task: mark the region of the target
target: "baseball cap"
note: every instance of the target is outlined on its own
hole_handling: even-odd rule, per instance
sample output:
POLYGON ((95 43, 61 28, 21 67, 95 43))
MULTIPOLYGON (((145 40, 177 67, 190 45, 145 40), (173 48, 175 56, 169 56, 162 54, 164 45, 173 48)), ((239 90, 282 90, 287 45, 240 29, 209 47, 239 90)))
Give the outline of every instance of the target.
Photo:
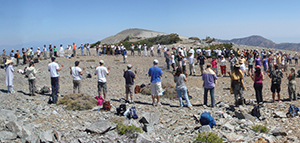
POLYGON ((101 63, 104 64, 104 62, 105 61, 101 60, 99 61, 100 65, 101 63))

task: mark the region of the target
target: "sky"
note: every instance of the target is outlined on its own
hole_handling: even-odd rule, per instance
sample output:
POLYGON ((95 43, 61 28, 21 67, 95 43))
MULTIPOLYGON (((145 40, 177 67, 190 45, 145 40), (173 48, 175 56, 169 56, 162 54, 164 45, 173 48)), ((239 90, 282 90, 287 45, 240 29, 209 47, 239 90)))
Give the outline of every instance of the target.
POLYGON ((49 43, 58 44, 71 44, 72 42, 81 43, 93 43, 97 41, 116 34, 128 28, 139 28, 161 32, 170 33, 177 33, 184 36, 197 37, 202 39, 208 36, 224 40, 247 37, 253 35, 259 35, 278 43, 290 42, 293 43, 300 43, 300 0, 253 0, 249 1, 243 0, 125 0, 25 0, 0 0, 0 33, 0 48, 11 47, 38 46, 42 47, 44 42, 47 46, 49 43))

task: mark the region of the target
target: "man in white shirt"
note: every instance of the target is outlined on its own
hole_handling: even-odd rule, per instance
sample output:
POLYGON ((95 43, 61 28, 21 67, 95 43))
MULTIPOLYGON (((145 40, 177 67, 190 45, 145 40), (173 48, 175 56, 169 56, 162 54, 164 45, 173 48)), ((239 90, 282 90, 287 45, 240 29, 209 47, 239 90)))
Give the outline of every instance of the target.
POLYGON ((131 56, 134 56, 134 47, 135 47, 132 43, 131 45, 131 56))
POLYGON ((147 56, 147 46, 148 45, 144 44, 144 56, 147 56))
POLYGON ((48 65, 48 70, 50 73, 51 79, 51 83, 52 93, 49 101, 50 105, 52 103, 56 104, 57 100, 57 95, 59 88, 59 73, 57 72, 61 71, 64 65, 63 63, 59 69, 59 65, 55 62, 56 58, 55 57, 51 57, 51 61, 53 61, 49 64, 48 65))
POLYGON ((157 49, 157 53, 161 58, 161 46, 162 45, 158 44, 157 49))
POLYGON ((141 51, 142 45, 140 43, 138 46, 138 55, 141 56, 141 51))
POLYGON ((153 58, 154 54, 153 49, 154 51, 154 47, 153 44, 150 48, 150 54, 153 58))
POLYGON ((79 66, 80 61, 79 63, 79 61, 75 61, 75 67, 70 67, 70 74, 72 75, 73 79, 73 92, 74 94, 76 90, 78 87, 78 93, 80 93, 81 89, 80 91, 81 87, 81 75, 83 75, 85 68, 86 67, 83 67, 83 71, 79 66))
POLYGON ((195 54, 195 49, 194 51, 193 47, 190 47, 189 53, 193 55, 195 58, 194 52, 195 54))
POLYGON ((87 51, 85 52, 87 52, 87 56, 91 56, 90 50, 90 46, 88 42, 86 46, 87 51))
POLYGON ((97 84, 98 89, 99 97, 101 96, 101 87, 103 90, 104 100, 106 99, 107 87, 107 83, 106 85, 107 79, 106 81, 106 76, 109 75, 110 69, 110 65, 108 68, 104 67, 104 61, 102 60, 100 60, 99 64, 101 65, 97 67, 95 71, 95 75, 97 75, 98 79, 98 86, 97 84))
POLYGON ((189 55, 190 54, 188 58, 186 59, 190 62, 189 63, 190 77, 192 75, 196 76, 195 75, 194 60, 195 62, 194 56, 192 52, 193 51, 189 51, 189 55))

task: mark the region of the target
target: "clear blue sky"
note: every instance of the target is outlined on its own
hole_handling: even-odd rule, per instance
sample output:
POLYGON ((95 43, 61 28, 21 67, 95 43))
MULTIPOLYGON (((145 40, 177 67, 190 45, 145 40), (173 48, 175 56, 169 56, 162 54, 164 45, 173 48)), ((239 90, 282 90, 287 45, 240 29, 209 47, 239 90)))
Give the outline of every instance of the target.
POLYGON ((75 42, 94 42, 115 34, 123 30, 130 28, 140 28, 169 33, 177 33, 184 36, 195 36, 201 38, 208 36, 220 39, 228 39, 246 37, 252 35, 260 35, 277 43, 286 42, 300 43, 300 0, 291 1, 275 0, 253 0, 249 1, 243 0, 196 0, 192 1, 186 0, 111 0, 0 0, 1 3, 0 8, 0 33, 0 45, 15 45, 30 42, 44 42, 48 44, 55 40, 71 38, 80 39, 75 42))

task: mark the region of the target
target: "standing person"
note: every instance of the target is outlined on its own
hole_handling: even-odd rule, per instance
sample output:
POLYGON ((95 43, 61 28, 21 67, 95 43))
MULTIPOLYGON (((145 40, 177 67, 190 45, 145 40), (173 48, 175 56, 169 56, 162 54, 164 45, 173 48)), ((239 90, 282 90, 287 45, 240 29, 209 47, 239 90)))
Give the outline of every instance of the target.
POLYGON ((73 44, 73 57, 77 56, 76 55, 76 46, 74 42, 73 44))
POLYGON ((209 61, 210 59, 211 61, 211 51, 209 47, 208 48, 206 51, 205 49, 206 57, 209 61))
POLYGON ((272 72, 273 68, 273 62, 274 62, 271 54, 269 54, 267 59, 268 65, 268 66, 269 71, 267 72, 272 72))
POLYGON ((286 73, 288 81, 288 87, 289 99, 290 101, 295 100, 297 100, 296 87, 297 83, 295 79, 296 77, 295 70, 296 69, 292 67, 290 70, 291 70, 291 73, 290 74, 286 73))
POLYGON ((231 73, 233 71, 234 67, 234 66, 238 60, 237 59, 235 55, 233 54, 232 53, 230 60, 229 58, 231 73))
POLYGON ((124 68, 123 72, 124 71, 123 77, 125 78, 125 86, 126 92, 125 90, 126 98, 126 102, 127 102, 132 103, 130 104, 134 103, 133 99, 134 89, 134 79, 136 79, 137 71, 135 70, 133 74, 132 70, 131 72, 132 66, 131 64, 128 64, 127 67, 128 70, 126 72, 124 68), (128 95, 129 93, 130 95, 130 102, 129 102, 128 95))
POLYGON ((259 54, 257 54, 255 61, 255 68, 257 65, 261 66, 261 57, 260 59, 259 54))
POLYGON ((252 76, 253 70, 253 59, 254 61, 252 54, 249 55, 248 64, 248 75, 250 75, 250 72, 252 76))
POLYGON ((17 67, 19 64, 19 56, 20 58, 19 50, 16 50, 15 57, 15 58, 17 62, 17 67))
POLYGON ((220 66, 222 77, 225 76, 226 76, 226 64, 227 62, 223 55, 221 57, 220 66))
POLYGON ((134 50, 135 46, 132 44, 131 45, 131 56, 134 56, 134 50))
POLYGON ((11 60, 7 60, 5 64, 6 66, 5 70, 6 72, 6 84, 8 91, 8 93, 14 93, 13 86, 13 81, 14 77, 13 72, 14 72, 13 61, 11 60))
POLYGON ((145 43, 144 46, 144 56, 147 56, 147 47, 145 43))
POLYGON ((83 75, 85 68, 84 66, 82 69, 79 67, 80 61, 75 61, 75 65, 74 67, 70 67, 70 74, 72 75, 73 79, 73 91, 74 95, 76 93, 76 89, 78 89, 78 93, 81 93, 81 75, 83 75))
POLYGON ((179 69, 178 67, 174 76, 174 81, 176 84, 176 90, 178 95, 179 101, 179 106, 182 107, 188 107, 190 110, 192 106, 189 100, 189 98, 187 92, 187 88, 185 84, 186 80, 187 82, 187 78, 186 76, 188 75, 183 74, 183 72, 181 68, 180 66, 179 69), (183 105, 182 99, 182 95, 185 100, 187 104, 185 105, 183 105))
POLYGON ((295 65, 298 65, 298 56, 296 51, 296 54, 294 56, 295 61, 295 65))
POLYGON ((189 64, 190 76, 193 75, 195 76, 195 68, 194 67, 195 63, 195 59, 193 54, 192 51, 189 51, 189 55, 190 54, 188 58, 189 64))
POLYGON ((64 57, 64 49, 62 44, 61 44, 59 49, 59 53, 60 53, 59 57, 64 57))
POLYGON ((268 72, 268 75, 271 79, 272 77, 271 91, 272 93, 273 103, 275 103, 275 92, 277 92, 278 100, 279 104, 281 102, 280 98, 281 82, 281 78, 283 78, 283 74, 281 70, 280 70, 278 65, 276 65, 278 64, 274 65, 275 70, 274 70, 269 74, 268 72))
POLYGON ((175 56, 173 52, 171 52, 170 61, 170 63, 173 69, 173 73, 175 70, 175 56))
POLYGON ((90 47, 89 43, 87 43, 86 48, 87 51, 86 52, 88 56, 91 56, 90 47))
POLYGON ((215 57, 214 57, 211 63, 212 67, 212 69, 216 74, 217 75, 218 75, 218 71, 217 66, 218 63, 215 57))
POLYGON ((232 73, 228 72, 229 76, 230 74, 231 80, 231 85, 230 90, 231 94, 234 94, 235 102, 235 106, 238 106, 239 103, 237 102, 241 101, 242 106, 243 105, 245 104, 244 100, 243 91, 245 88, 243 80, 242 82, 243 78, 243 74, 241 70, 240 69, 240 64, 238 63, 237 62, 234 66, 232 73))
POLYGON ((37 53, 38 61, 40 61, 40 56, 41 52, 39 46, 37 49, 37 53))
POLYGON ((125 63, 127 62, 127 51, 125 47, 122 52, 124 64, 125 63))
POLYGON ((57 72, 61 71, 64 66, 64 64, 60 65, 62 66, 60 68, 59 65, 55 62, 56 58, 57 57, 51 57, 51 61, 53 61, 49 64, 48 65, 48 70, 50 73, 51 80, 51 84, 52 92, 51 97, 49 101, 50 105, 52 103, 56 104, 57 100, 57 96, 59 88, 59 73, 57 72))
POLYGON ((205 61, 206 59, 202 52, 201 52, 199 56, 198 55, 197 59, 199 62, 199 64, 201 72, 201 77, 203 74, 205 61))
POLYGON ((10 58, 14 63, 15 61, 14 62, 15 58, 14 60, 15 55, 14 50, 13 48, 10 53, 10 58))
POLYGON ((54 50, 53 48, 54 53, 54 57, 58 57, 57 52, 57 48, 55 44, 54 46, 54 50))
POLYGON ((246 71, 246 67, 242 60, 240 58, 239 62, 240 66, 240 70, 242 71, 243 75, 243 81, 245 87, 246 85, 245 81, 246 71))
POLYGON ((71 47, 70 43, 67 48, 68 50, 67 57, 70 58, 71 56, 72 45, 71 47))
POLYGON ((44 45, 43 50, 43 56, 46 61, 47 58, 47 50, 46 45, 44 45))
POLYGON ((99 61, 100 66, 97 67, 95 71, 95 75, 97 75, 98 79, 98 85, 97 83, 99 98, 101 95, 101 87, 103 91, 104 100, 106 100, 107 86, 107 81, 106 76, 109 75, 110 69, 110 65, 108 68, 104 67, 104 61, 102 60, 99 61))
POLYGON ((104 56, 106 53, 106 45, 104 44, 102 49, 103 51, 102 55, 103 54, 104 56))
POLYGON ((167 65, 167 70, 170 70, 170 60, 171 56, 168 48, 164 53, 165 55, 165 61, 167 65))
MULTIPOLYGON (((2 54, 3 64, 5 65, 7 59, 6 50, 4 49, 2 54)), ((24 48, 23 47, 23 49, 24 49, 24 48)))
POLYGON ((159 43, 157 47, 157 52, 158 56, 162 57, 161 56, 161 45, 159 43))
POLYGON ((150 54, 153 58, 154 54, 154 51, 153 53, 154 47, 152 44, 150 47, 150 54))
POLYGON ((142 46, 139 42, 138 47, 138 55, 141 56, 141 50, 142 46))
POLYGON ((262 104, 263 102, 263 98, 262 93, 263 85, 262 81, 264 80, 264 74, 262 74, 261 69, 259 65, 257 65, 255 69, 255 72, 253 76, 251 72, 250 76, 254 82, 254 87, 256 95, 257 104, 262 104))
POLYGON ((30 97, 31 96, 35 96, 35 89, 36 91, 35 86, 36 82, 35 78, 36 80, 36 75, 37 71, 34 66, 34 62, 32 61, 31 60, 28 69, 26 66, 25 71, 24 75, 25 74, 26 74, 28 78, 29 90, 30 97))
POLYGON ((49 57, 51 58, 53 55, 53 49, 51 44, 49 44, 49 57))
POLYGON ((82 42, 80 48, 81 46, 81 55, 84 56, 84 46, 82 42))
POLYGON ((158 61, 156 58, 153 62, 153 67, 149 68, 148 74, 150 78, 151 76, 151 89, 152 101, 153 101, 152 105, 155 106, 155 96, 157 96, 157 101, 156 106, 161 105, 161 103, 159 101, 160 95, 162 95, 161 82, 161 77, 163 73, 161 69, 157 66, 159 62, 158 61))
POLYGON ((268 58, 267 60, 266 55, 263 55, 263 64, 264 70, 264 74, 266 74, 268 69, 268 58))
POLYGON ((96 55, 99 56, 99 45, 96 45, 96 55))
POLYGON ((25 48, 22 48, 22 52, 23 60, 23 65, 25 65, 27 60, 26 57, 26 55, 25 48))
POLYGON ((213 67, 209 64, 207 64, 207 68, 204 72, 202 76, 202 78, 204 82, 204 105, 208 106, 207 105, 207 97, 208 91, 210 91, 211 99, 211 107, 214 107, 215 106, 214 89, 217 82, 217 78, 216 73, 210 68, 213 67))

